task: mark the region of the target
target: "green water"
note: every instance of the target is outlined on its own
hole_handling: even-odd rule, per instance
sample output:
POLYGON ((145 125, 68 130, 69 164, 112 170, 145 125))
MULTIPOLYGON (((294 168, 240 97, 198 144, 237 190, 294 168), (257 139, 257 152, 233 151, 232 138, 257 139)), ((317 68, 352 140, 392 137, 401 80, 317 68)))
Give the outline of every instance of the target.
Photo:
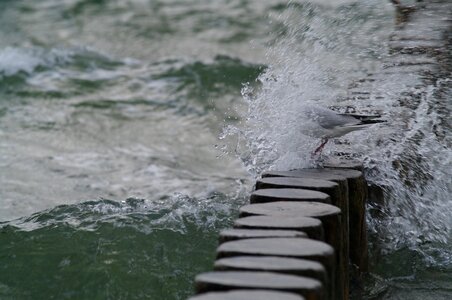
MULTIPOLYGON (((164 213, 136 212, 131 211, 144 203, 131 199, 128 203, 130 212, 119 216, 114 213, 116 209, 125 209, 119 204, 108 201, 89 202, 75 206, 63 206, 44 212, 33 215, 25 222, 32 222, 35 227, 28 230, 19 230, 12 225, 3 226, 0 232, 2 241, 0 249, 2 263, 0 275, 0 299, 7 299, 182 299, 192 292, 192 278, 195 274, 209 269, 209 263, 214 259, 216 235, 214 230, 197 226, 196 222, 188 217, 177 221, 183 225, 183 230, 175 231, 165 225, 153 224, 164 213), (94 212, 96 207, 102 207, 103 212, 94 212)), ((225 226, 229 223, 227 220, 220 225, 225 226)))
MULTIPOLYGON (((266 167, 275 158, 271 148, 261 141, 270 137, 296 154, 303 139, 290 137, 294 127, 284 122, 294 98, 332 99, 342 97, 349 83, 381 68, 380 59, 387 54, 385 44, 393 28, 393 6, 378 0, 299 1, 223 0, 145 0, 111 1, 89 0, 44 0, 40 1, 0 0, 0 299, 185 299, 192 294, 194 275, 212 269, 219 229, 230 227, 240 205, 246 202, 254 179, 248 171, 266 167), (273 132, 259 127, 241 131, 249 121, 260 117, 246 112, 259 98, 248 97, 249 88, 255 88, 275 101, 256 113, 271 117, 273 132), (233 129, 240 138, 224 138, 223 128, 233 129), (245 147, 244 138, 257 145, 257 151, 245 147), (266 80, 255 81, 266 70, 270 74, 266 80)), ((450 259, 447 241, 434 249, 394 247, 397 251, 377 252, 373 257, 373 271, 369 279, 367 297, 371 299, 428 299, 450 299, 450 259)), ((288 163, 301 162, 298 155, 279 157, 288 163)))
POLYGON ((196 274, 211 269, 219 230, 230 226, 236 210, 244 200, 249 178, 234 155, 225 156, 215 147, 220 129, 226 122, 236 123, 239 109, 244 107, 240 92, 243 83, 255 80, 265 66, 261 55, 249 47, 249 36, 255 34, 273 7, 258 2, 162 1, 0 1, 0 179, 0 299, 184 299, 193 293, 193 279, 196 274), (261 11, 252 14, 253 18, 243 22, 235 21, 250 8, 261 6, 261 11))

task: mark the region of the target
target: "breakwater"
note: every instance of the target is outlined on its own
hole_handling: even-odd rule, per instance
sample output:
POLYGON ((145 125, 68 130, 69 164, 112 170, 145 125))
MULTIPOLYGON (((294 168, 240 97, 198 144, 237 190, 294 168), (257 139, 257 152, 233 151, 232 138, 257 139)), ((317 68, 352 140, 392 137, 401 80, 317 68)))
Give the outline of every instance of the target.
MULTIPOLYGON (((229 299, 231 293, 223 291, 239 289, 250 290, 270 289, 275 290, 261 299, 283 299, 288 295, 274 291, 296 294, 307 299, 348 299, 349 291, 349 260, 355 268, 353 274, 358 275, 367 269, 367 245, 365 215, 365 206, 367 195, 367 185, 360 170, 362 166, 356 163, 329 164, 324 169, 304 169, 289 171, 274 171, 263 173, 261 179, 257 180, 255 190, 250 197, 250 204, 240 208, 240 216, 234 223, 234 228, 220 232, 219 246, 217 250, 217 260, 214 265, 215 271, 201 274, 195 278, 197 293, 207 293, 192 299, 229 299)), ((246 295, 250 291, 242 291, 244 297, 255 297, 246 295)), ((258 291, 264 295, 266 291, 258 291)))
MULTIPOLYGON (((366 218, 366 200, 371 199, 375 202, 382 201, 382 192, 375 185, 369 191, 360 164, 327 165, 325 169, 306 169, 264 173, 256 183, 256 189, 250 197, 250 204, 240 208, 240 217, 234 224, 234 228, 220 233, 220 245, 217 250, 217 259, 214 265, 215 271, 199 275, 196 279, 196 291, 201 295, 193 296, 193 300, 245 299, 348 299, 350 288, 349 276, 359 279, 362 272, 368 271, 368 260, 366 218)), ((388 86, 399 78, 411 80, 411 75, 416 74, 416 82, 408 82, 407 86, 413 85, 413 89, 402 94, 399 100, 401 106, 415 111, 420 109, 421 99, 429 90, 425 87, 433 85, 441 92, 447 89, 447 80, 438 83, 438 79, 450 76, 450 35, 451 21, 450 12, 451 4, 442 0, 418 4, 415 9, 404 9, 397 12, 397 28, 389 43, 390 57, 384 61, 384 69, 350 85, 348 101, 368 101, 382 99, 388 86), (385 83, 375 90, 376 82, 385 83)), ((406 181, 410 180, 408 166, 402 161, 397 161, 400 173, 406 181)), ((437 132, 440 138, 445 133, 437 132)))

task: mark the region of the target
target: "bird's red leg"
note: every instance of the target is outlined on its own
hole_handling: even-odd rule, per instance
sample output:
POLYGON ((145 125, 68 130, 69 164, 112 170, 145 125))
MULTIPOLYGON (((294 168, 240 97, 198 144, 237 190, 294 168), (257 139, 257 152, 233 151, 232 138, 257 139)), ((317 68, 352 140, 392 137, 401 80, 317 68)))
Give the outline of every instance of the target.
POLYGON ((312 155, 313 156, 314 156, 319 153, 321 153, 321 152, 328 141, 328 138, 324 138, 324 140, 319 147, 316 148, 312 155))

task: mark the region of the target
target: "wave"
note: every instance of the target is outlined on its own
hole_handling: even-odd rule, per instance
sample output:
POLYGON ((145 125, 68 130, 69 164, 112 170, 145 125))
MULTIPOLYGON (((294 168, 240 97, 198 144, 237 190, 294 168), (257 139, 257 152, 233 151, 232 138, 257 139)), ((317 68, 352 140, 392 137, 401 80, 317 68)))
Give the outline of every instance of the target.
POLYGON ((154 231, 163 229, 183 233, 187 230, 187 224, 194 224, 202 230, 214 230, 230 223, 233 217, 233 213, 244 200, 244 194, 235 196, 212 192, 204 198, 195 198, 180 194, 169 195, 153 200, 130 198, 120 202, 105 199, 92 201, 88 201, 77 204, 63 205, 35 213, 30 216, 6 222, 0 222, 0 230, 5 231, 30 232, 38 230, 62 227, 85 231, 96 231, 105 226, 111 226, 115 228, 121 228, 126 227, 138 232, 149 234, 154 231))
POLYGON ((13 221, 0 223, 0 262, 3 271, 0 275, 0 298, 29 298, 32 293, 33 298, 86 299, 97 296, 118 299, 186 299, 192 292, 193 279, 195 275, 211 267, 218 230, 231 225, 230 203, 221 195, 211 195, 210 199, 194 199, 179 195, 171 199, 160 199, 153 202, 139 199, 128 199, 122 202, 106 200, 90 201, 73 205, 63 205, 13 221))
POLYGON ((11 76, 22 73, 28 75, 39 69, 47 69, 57 65, 65 64, 72 60, 74 53, 66 50, 52 49, 49 52, 42 48, 22 48, 6 47, 0 51, 0 79, 3 77, 11 76))
POLYGON ((246 62, 226 56, 218 56, 208 61, 195 61, 175 59, 166 59, 156 62, 146 62, 128 58, 116 59, 90 49, 47 49, 35 47, 36 48, 6 48, 0 51, 0 87, 4 86, 8 93, 8 97, 19 97, 23 99, 60 99, 75 107, 88 107, 98 109, 126 109, 130 106, 139 105, 149 105, 172 110, 175 114, 190 115, 204 115, 214 112, 222 119, 225 113, 231 119, 238 118, 237 114, 231 107, 241 104, 239 92, 245 82, 254 82, 265 66, 246 62))
MULTIPOLYGON (((11 47, 7 47, 0 50, 0 86, 8 90, 10 94, 25 97, 66 97, 71 95, 67 90, 68 85, 74 88, 83 88, 90 92, 98 86, 100 81, 105 78, 95 73, 101 70, 110 71, 131 61, 130 60, 118 61, 113 60, 112 58, 87 48, 75 48, 71 49, 59 48, 52 48, 50 49, 38 47, 23 48, 11 47), (87 79, 83 77, 82 73, 90 73, 91 79, 87 79), (94 78, 96 74, 98 78, 94 78)), ((71 94, 77 94, 76 90, 71 94)))
MULTIPOLYGON (((378 1, 365 1, 326 9, 313 5, 305 6, 303 10, 292 10, 292 13, 281 15, 288 28, 287 34, 270 50, 269 55, 273 62, 258 78, 259 84, 246 86, 242 92, 248 107, 243 126, 227 126, 220 138, 227 139, 234 137, 232 151, 237 153, 248 170, 256 176, 267 169, 290 169, 316 166, 317 162, 312 160, 310 156, 318 141, 301 134, 304 121, 298 112, 302 111, 304 106, 314 104, 332 107, 342 110, 374 111, 381 112, 390 122, 386 125, 373 127, 365 131, 351 133, 337 142, 328 144, 325 153, 330 156, 339 153, 352 153, 364 161, 368 181, 385 189, 385 205, 376 207, 384 217, 370 219, 370 227, 380 238, 379 247, 391 252, 402 248, 420 249, 422 244, 443 245, 451 242, 450 174, 449 168, 451 159, 450 145, 445 133, 450 130, 445 120, 451 112, 441 104, 447 99, 444 90, 449 81, 443 78, 437 78, 430 83, 423 74, 395 75, 386 71, 384 63, 392 60, 387 41, 393 27, 393 12, 378 1)), ((443 253, 449 250, 435 248, 443 253)))
MULTIPOLYGON (((330 7, 325 7, 310 3, 302 6, 290 5, 286 11, 280 15, 280 20, 285 26, 285 33, 277 43, 269 49, 268 58, 272 62, 259 77, 257 83, 245 86, 241 92, 248 105, 248 111, 242 115, 244 126, 228 126, 220 138, 239 135, 239 142, 235 147, 247 169, 256 176, 266 170, 309 167, 315 164, 310 158, 310 154, 317 141, 309 137, 300 134, 303 121, 298 113, 306 106, 313 104, 327 106, 338 105, 346 95, 346 89, 349 83, 378 68, 377 60, 385 56, 386 44, 375 38, 389 36, 388 26, 393 21, 386 8, 375 1, 367 1, 361 4, 355 3, 330 7)), ((353 103, 356 108, 365 107, 362 103, 353 103)), ((351 103, 343 102, 340 105, 346 105, 351 103)))

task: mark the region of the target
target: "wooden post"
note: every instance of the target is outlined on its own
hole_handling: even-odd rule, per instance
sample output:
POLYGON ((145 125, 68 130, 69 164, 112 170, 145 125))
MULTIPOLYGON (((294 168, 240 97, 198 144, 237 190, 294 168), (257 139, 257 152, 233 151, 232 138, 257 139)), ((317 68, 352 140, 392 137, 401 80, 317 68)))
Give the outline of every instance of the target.
POLYGON ((251 216, 237 219, 234 223, 234 228, 251 229, 260 229, 283 230, 295 230, 303 232, 307 234, 310 238, 320 240, 324 240, 324 232, 321 221, 317 219, 304 217, 285 217, 285 218, 270 216, 251 216))
POLYGON ((325 267, 328 275, 327 290, 330 298, 333 298, 335 287, 335 266, 334 249, 329 245, 323 242, 304 238, 259 238, 254 239, 247 239, 228 242, 224 243, 217 248, 217 258, 237 256, 276 256, 298 258, 312 260, 319 262, 325 267))
POLYGON ((239 271, 255 271, 272 272, 304 276, 317 279, 325 286, 327 282, 327 276, 325 268, 318 262, 304 259, 270 256, 236 256, 234 257, 223 258, 215 261, 214 268, 215 270, 224 271, 230 270, 239 271))
MULTIPOLYGON (((316 170, 314 169, 300 169, 302 170, 282 171, 272 171, 266 172, 262 174, 263 179, 271 177, 278 177, 297 178, 307 180, 313 180, 332 181, 338 184, 338 188, 334 187, 330 188, 324 184, 320 182, 311 182, 311 186, 305 188, 308 189, 318 190, 328 194, 331 198, 331 204, 339 207, 344 215, 344 219, 348 219, 348 189, 347 178, 343 176, 327 172, 313 172, 309 170, 316 170)), ((306 181, 303 183, 297 183, 299 184, 306 185, 306 181)), ((292 184, 295 182, 293 181, 288 184, 292 184)))
POLYGON ((189 298, 188 300, 250 300, 305 300, 306 298, 296 294, 286 292, 282 292, 267 290, 230 290, 232 291, 214 292, 210 292, 194 296, 189 298))
POLYGON ((197 293, 201 293, 213 291, 220 291, 236 289, 271 289, 279 291, 293 292, 306 298, 306 300, 318 300, 323 299, 323 288, 321 283, 317 280, 305 277, 292 275, 267 272, 228 271, 211 272, 203 273, 195 277, 195 286, 197 293))
MULTIPOLYGON (((354 267, 351 273, 351 277, 358 280, 358 285, 362 285, 362 272, 368 271, 368 260, 366 212, 366 201, 372 201, 381 205, 383 201, 382 191, 381 187, 375 186, 368 186, 362 174, 355 172, 333 172, 336 174, 344 175, 348 180, 348 184, 350 193, 349 197, 350 215, 349 221, 351 225, 350 232, 350 244, 353 245, 350 249, 350 258, 354 267)), ((351 161, 347 160, 336 163, 323 164, 330 170, 334 169, 345 170, 350 169, 363 171, 363 166, 361 162, 357 161, 351 161)), ((373 213, 378 215, 380 211, 378 209, 374 210, 369 210, 369 213, 373 213)))
POLYGON ((336 205, 335 201, 337 201, 336 199, 340 197, 339 192, 340 192, 338 184, 334 182, 320 179, 305 178, 289 177, 264 177, 256 181, 256 190, 263 189, 291 188, 294 189, 303 189, 320 191, 329 195, 333 204, 336 205))
POLYGON ((341 212, 338 207, 327 204, 316 202, 293 202, 279 201, 273 202, 247 205, 240 208, 240 215, 244 216, 248 215, 262 215, 278 217, 282 219, 290 218, 295 216, 302 217, 313 217, 321 220, 323 224, 325 236, 325 241, 335 249, 337 265, 336 272, 336 294, 338 299, 348 299, 348 294, 344 291, 348 291, 348 262, 346 253, 348 248, 347 239, 343 239, 345 227, 342 223, 341 216, 341 212))
MULTIPOLYGON (((296 178, 305 180, 309 179, 313 179, 325 181, 332 181, 336 183, 338 187, 333 187, 329 189, 325 187, 321 187, 321 183, 312 182, 312 189, 319 190, 328 194, 331 198, 331 204, 332 204, 340 208, 342 212, 342 222, 344 229, 342 232, 342 238, 345 247, 343 261, 348 262, 349 260, 350 246, 350 238, 351 234, 349 229, 350 227, 349 222, 349 191, 347 177, 342 174, 337 174, 333 172, 328 172, 323 169, 298 169, 300 170, 284 171, 270 171, 262 174, 263 179, 278 177, 296 178)), ((349 284, 346 280, 344 288, 343 299, 348 299, 349 289, 349 284)), ((344 263, 344 273, 349 274, 349 267, 347 263, 344 263)), ((295 180, 290 180, 289 184, 293 184, 295 180)), ((307 181, 303 183, 297 183, 299 184, 306 185, 307 181)), ((349 170, 352 172, 355 170, 349 170)), ((283 179, 279 179, 281 182, 283 179)))
POLYGON ((219 237, 219 244, 229 241, 250 238, 268 238, 272 237, 274 238, 279 237, 294 238, 298 238, 307 237, 306 233, 300 231, 290 230, 270 230, 248 229, 227 229, 220 232, 219 237))
POLYGON ((346 196, 347 185, 346 178, 334 175, 328 177, 334 180, 328 180, 296 177, 265 177, 257 180, 256 185, 256 190, 263 189, 276 189, 280 188, 303 189, 318 191, 329 195, 331 199, 331 204, 332 204, 340 208, 344 216, 343 219, 344 221, 348 216, 348 200, 346 196), (347 212, 344 214, 345 209, 347 212))
POLYGON ((321 192, 309 190, 301 189, 282 189, 262 189, 254 191, 251 195, 250 199, 250 203, 259 203, 279 201, 314 201, 326 203, 331 203, 330 197, 326 194, 321 192))
POLYGON ((353 264, 357 266, 360 272, 368 272, 368 247, 366 217, 367 184, 360 171, 347 169, 323 169, 327 172, 330 172, 337 175, 343 176, 347 178, 349 194, 349 218, 350 230, 349 234, 350 238, 350 259, 353 264))

